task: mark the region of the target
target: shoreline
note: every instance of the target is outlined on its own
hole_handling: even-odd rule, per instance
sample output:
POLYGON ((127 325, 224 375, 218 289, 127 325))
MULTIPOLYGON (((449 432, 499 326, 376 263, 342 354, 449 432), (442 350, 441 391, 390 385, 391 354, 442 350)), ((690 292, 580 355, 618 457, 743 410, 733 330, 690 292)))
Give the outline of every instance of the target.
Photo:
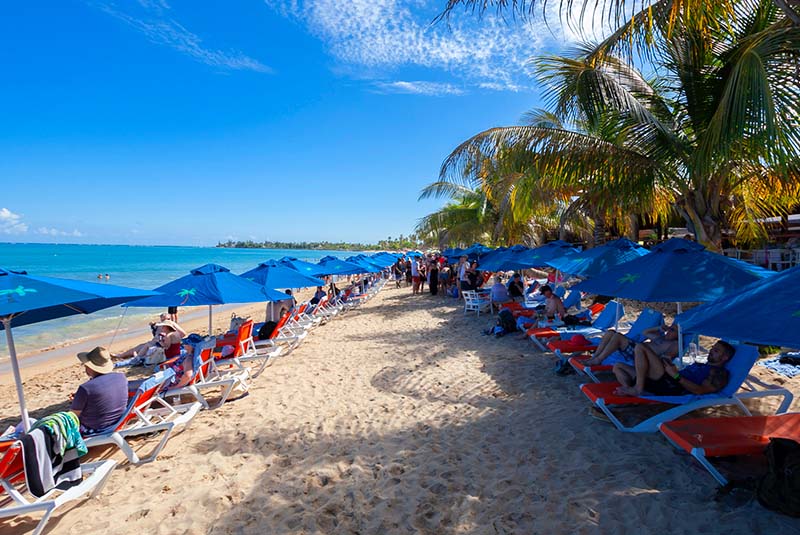
MULTIPOLYGON (((18 360, 24 383, 27 375, 38 375, 47 371, 58 371, 75 364, 77 352, 88 351, 97 346, 107 347, 111 352, 121 352, 153 338, 145 321, 139 330, 128 326, 115 335, 112 330, 72 340, 37 351, 29 351, 19 355, 18 360)), ((227 332, 231 313, 254 318, 258 322, 263 320, 265 311, 264 302, 255 304, 227 305, 215 306, 213 313, 213 329, 215 333, 227 332)), ((196 332, 204 334, 208 331, 207 307, 196 307, 196 309, 180 314, 180 323, 189 333, 196 332)), ((0 362, 0 385, 14 385, 14 379, 8 354, 0 362)), ((305 291, 300 291, 295 294, 298 299, 305 295, 305 291)), ((157 319, 159 314, 154 314, 152 319, 157 319)))

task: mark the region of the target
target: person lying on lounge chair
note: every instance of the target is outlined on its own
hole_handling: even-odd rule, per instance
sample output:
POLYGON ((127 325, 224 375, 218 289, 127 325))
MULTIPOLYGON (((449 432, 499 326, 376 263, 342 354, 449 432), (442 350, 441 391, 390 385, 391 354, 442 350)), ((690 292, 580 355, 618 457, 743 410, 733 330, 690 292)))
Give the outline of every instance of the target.
POLYGON ((147 342, 138 345, 122 353, 111 355, 115 359, 127 359, 144 356, 153 348, 160 347, 164 349, 166 358, 172 358, 179 353, 181 340, 188 335, 185 330, 176 323, 170 320, 164 320, 153 325, 155 329, 153 338, 147 342))
POLYGON ((724 365, 733 357, 735 350, 731 345, 723 341, 718 341, 709 351, 707 364, 695 363, 679 371, 669 359, 660 357, 645 344, 637 344, 635 352, 635 366, 622 363, 615 364, 613 369, 614 373, 621 385, 613 394, 624 396, 639 396, 644 392, 661 396, 678 396, 688 394, 700 395, 717 392, 726 386, 730 377, 724 365))
MULTIPOLYGON (((627 360, 634 361, 636 343, 624 335, 613 330, 609 330, 603 336, 597 348, 589 359, 584 362, 585 366, 599 365, 614 352, 619 351, 627 360)), ((660 326, 644 330, 642 334, 648 341, 643 343, 648 345, 659 356, 670 358, 677 356, 678 348, 678 326, 674 324, 670 327, 660 326)))

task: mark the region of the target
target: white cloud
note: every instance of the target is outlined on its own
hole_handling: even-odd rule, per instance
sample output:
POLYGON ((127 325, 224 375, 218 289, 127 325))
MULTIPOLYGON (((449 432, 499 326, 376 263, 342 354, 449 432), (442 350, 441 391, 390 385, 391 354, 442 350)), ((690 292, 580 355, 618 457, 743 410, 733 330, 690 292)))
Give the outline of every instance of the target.
MULTIPOLYGON (((554 46, 566 40, 563 34, 554 37, 543 21, 507 21, 488 13, 481 18, 476 15, 455 17, 446 22, 431 24, 445 3, 441 0, 269 0, 265 0, 266 4, 278 13, 301 22, 325 43, 331 54, 341 63, 366 69, 381 69, 395 70, 406 67, 421 67, 442 72, 480 87, 484 83, 488 89, 518 91, 531 84, 529 58, 543 50, 546 45, 554 46)), ((560 24, 554 23, 551 29, 560 33, 560 24)))
POLYGON ((124 22, 142 33, 151 41, 157 44, 169 46, 187 55, 200 62, 216 67, 220 67, 235 70, 249 70, 259 72, 272 72, 272 69, 255 59, 236 51, 223 51, 210 49, 204 46, 201 38, 187 29, 168 14, 170 7, 164 0, 137 0, 138 8, 131 6, 128 11, 120 10, 115 3, 90 1, 90 3, 106 13, 124 22), (140 12, 141 16, 134 16, 129 13, 131 7, 140 12))
POLYGON ((39 227, 35 232, 37 234, 55 237, 84 237, 84 234, 76 229, 71 231, 65 231, 50 227, 39 227))
POLYGON ((443 83, 420 81, 395 81, 393 82, 376 82, 375 86, 380 92, 413 94, 434 96, 451 95, 463 95, 465 91, 451 84, 443 83))
POLYGON ((5 234, 22 234, 28 231, 28 225, 22 222, 22 216, 19 215, 12 212, 4 207, 0 209, 0 233, 5 234))

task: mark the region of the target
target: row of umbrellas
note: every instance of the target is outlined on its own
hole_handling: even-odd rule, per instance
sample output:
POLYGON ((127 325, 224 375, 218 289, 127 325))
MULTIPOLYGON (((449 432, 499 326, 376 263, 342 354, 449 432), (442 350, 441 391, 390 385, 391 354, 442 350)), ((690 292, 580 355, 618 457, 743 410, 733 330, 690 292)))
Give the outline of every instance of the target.
POLYGON ((228 268, 215 264, 208 264, 191 270, 189 274, 150 291, 141 290, 113 285, 30 275, 23 271, 14 271, 0 268, 0 328, 5 331, 23 424, 26 431, 29 427, 21 376, 11 328, 78 314, 87 314, 103 309, 119 305, 143 307, 190 306, 209 305, 209 331, 211 327, 211 305, 284 300, 287 295, 272 288, 295 288, 321 286, 326 283, 316 275, 346 275, 378 272, 395 262, 398 256, 387 253, 380 253, 372 256, 358 255, 344 261, 328 256, 318 264, 311 264, 291 257, 265 262, 240 276, 234 275, 228 268))
POLYGON ((587 279, 572 288, 582 291, 649 302, 677 302, 679 313, 676 319, 682 331, 756 343, 792 347, 800 347, 800 303, 795 296, 800 278, 800 267, 777 273, 766 269, 708 251, 699 243, 679 238, 671 239, 649 250, 623 238, 586 251, 578 251, 564 242, 554 242, 532 249, 520 245, 492 250, 477 244, 463 250, 447 250, 442 253, 456 261, 461 254, 481 261, 481 268, 492 271, 504 271, 547 266, 587 279), (681 303, 699 302, 706 303, 681 314, 681 303))

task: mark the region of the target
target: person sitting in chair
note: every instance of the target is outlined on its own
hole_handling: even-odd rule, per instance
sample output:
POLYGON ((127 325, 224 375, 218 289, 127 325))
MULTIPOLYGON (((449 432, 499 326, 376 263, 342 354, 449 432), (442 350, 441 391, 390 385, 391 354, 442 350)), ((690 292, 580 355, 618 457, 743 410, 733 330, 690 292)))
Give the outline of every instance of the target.
MULTIPOLYGON (((604 360, 614 352, 619 351, 626 360, 633 362, 636 343, 625 335, 613 330, 609 330, 604 334, 600 343, 590 358, 582 363, 586 366, 600 365, 604 360)), ((674 323, 671 327, 659 326, 644 330, 642 334, 648 341, 643 343, 647 344, 656 354, 663 357, 672 358, 676 357, 678 352, 678 327, 674 323)))
POLYGON ((490 289, 492 302, 498 308, 503 303, 505 303, 511 300, 508 290, 502 282, 499 276, 494 278, 495 282, 490 289))
POLYGON ((728 384, 729 374, 725 366, 735 353, 734 347, 723 341, 717 341, 709 351, 707 363, 695 363, 679 371, 670 359, 659 356, 645 344, 636 345, 634 366, 622 363, 615 364, 613 371, 621 385, 613 394, 621 396, 640 396, 644 392, 661 396, 678 396, 688 394, 701 395, 720 391, 728 384))
POLYGON ((128 399, 128 383, 124 374, 118 373, 113 373, 114 367, 110 354, 106 348, 96 347, 90 351, 78 353, 77 357, 84 366, 85 372, 91 379, 81 385, 72 397, 70 409, 78 418, 80 422, 80 430, 82 434, 103 430, 116 423, 125 411, 128 399))

